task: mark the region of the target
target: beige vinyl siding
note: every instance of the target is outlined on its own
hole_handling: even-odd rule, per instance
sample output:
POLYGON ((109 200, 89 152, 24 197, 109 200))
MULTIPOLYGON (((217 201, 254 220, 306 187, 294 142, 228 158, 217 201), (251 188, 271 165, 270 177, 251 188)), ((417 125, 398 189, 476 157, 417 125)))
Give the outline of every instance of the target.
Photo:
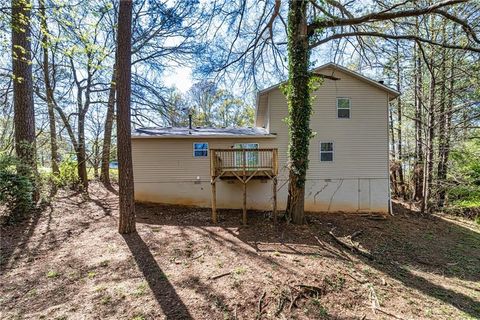
POLYGON ((264 93, 266 94, 260 94, 258 100, 257 110, 256 113, 255 126, 260 127, 266 128, 268 131, 268 93, 264 93))
MULTIPOLYGON (((336 81, 326 79, 315 95, 311 120, 311 128, 316 134, 310 143, 309 170, 307 174, 307 179, 342 179, 373 178, 386 179, 388 170, 387 99, 387 93, 365 82, 354 78, 345 73, 331 69, 323 69, 322 74, 334 75, 341 79, 336 81), (349 119, 337 119, 336 97, 345 97, 350 99, 351 106, 349 119), (334 142, 334 162, 320 162, 320 141, 329 141, 334 142)), ((279 165, 285 167, 287 163, 288 129, 283 119, 287 118, 287 104, 284 96, 278 88, 269 92, 269 112, 270 132, 277 134, 277 140, 279 151, 279 165)))
POLYGON ((145 138, 143 139, 132 139, 133 166, 135 183, 161 183, 187 181, 197 181, 197 176, 202 181, 210 181, 210 153, 205 157, 193 157, 193 143, 198 142, 207 142, 210 148, 230 148, 236 143, 258 143, 260 148, 275 148, 275 138, 170 138, 145 138))

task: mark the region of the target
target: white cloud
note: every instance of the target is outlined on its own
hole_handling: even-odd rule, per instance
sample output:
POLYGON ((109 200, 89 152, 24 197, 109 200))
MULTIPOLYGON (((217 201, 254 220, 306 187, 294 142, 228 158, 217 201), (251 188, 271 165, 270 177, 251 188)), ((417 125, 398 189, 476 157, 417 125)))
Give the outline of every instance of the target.
POLYGON ((177 66, 179 67, 173 67, 166 69, 163 77, 165 85, 169 87, 176 87, 180 92, 184 93, 190 89, 192 85, 192 73, 190 67, 177 66))

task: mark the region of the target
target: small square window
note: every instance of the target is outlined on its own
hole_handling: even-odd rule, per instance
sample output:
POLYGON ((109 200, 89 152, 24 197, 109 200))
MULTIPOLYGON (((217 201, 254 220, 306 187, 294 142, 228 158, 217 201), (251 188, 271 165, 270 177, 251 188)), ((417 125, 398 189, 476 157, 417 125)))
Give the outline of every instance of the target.
POLYGON ((337 118, 350 118, 350 99, 348 98, 337 98, 337 118))
POLYGON ((320 161, 323 162, 329 162, 333 161, 334 153, 334 146, 333 142, 321 142, 320 145, 320 161))
POLYGON ((194 157, 207 157, 208 155, 208 143, 194 143, 194 157))

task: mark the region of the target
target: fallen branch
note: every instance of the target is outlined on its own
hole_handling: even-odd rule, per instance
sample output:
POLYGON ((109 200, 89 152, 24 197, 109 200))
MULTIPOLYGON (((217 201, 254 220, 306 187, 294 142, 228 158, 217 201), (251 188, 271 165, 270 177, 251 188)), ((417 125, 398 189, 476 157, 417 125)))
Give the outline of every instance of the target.
POLYGON ((374 314, 376 313, 376 309, 377 311, 380 307, 380 305, 378 299, 378 298, 375 291, 372 284, 371 286, 370 284, 370 290, 371 306, 374 314))
POLYGON ((294 305, 296 305, 296 301, 299 299, 302 294, 300 293, 298 293, 291 301, 289 308, 289 313, 291 313, 291 310, 294 305))
POLYGON ((322 295, 324 293, 324 289, 322 289, 322 288, 310 285, 297 284, 296 286, 304 289, 310 292, 313 292, 319 294, 317 295, 322 295))
POLYGON ((371 260, 375 259, 374 258, 369 252, 362 250, 357 247, 346 242, 334 235, 333 231, 335 228, 332 229, 332 230, 328 232, 331 237, 339 244, 344 247, 350 250, 371 260))
POLYGON ((349 237, 353 242, 354 238, 355 238, 362 234, 363 232, 363 230, 360 230, 356 231, 349 236, 349 237))
POLYGON ((201 253, 196 256, 191 258, 193 260, 195 260, 203 256, 204 255, 204 251, 201 252, 201 253))
POLYGON ((210 277, 210 280, 215 280, 231 274, 233 272, 228 272, 214 276, 210 277))
POLYGON ((258 311, 256 319, 260 319, 264 311, 263 301, 266 295, 266 291, 264 291, 258 302, 258 311))
POLYGON ((282 311, 283 310, 286 298, 284 297, 283 293, 282 293, 279 298, 279 302, 278 303, 277 308, 274 315, 277 317, 282 311))
POLYGON ((348 276, 354 280, 361 284, 364 284, 368 282, 368 280, 362 280, 355 277, 349 273, 343 273, 348 276))

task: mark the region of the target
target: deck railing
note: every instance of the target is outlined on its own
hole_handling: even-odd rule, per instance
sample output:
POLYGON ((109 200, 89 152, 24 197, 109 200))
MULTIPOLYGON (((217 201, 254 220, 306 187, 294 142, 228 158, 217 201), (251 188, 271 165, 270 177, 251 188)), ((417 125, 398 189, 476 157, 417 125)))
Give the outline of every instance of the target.
POLYGON ((278 174, 278 153, 277 149, 271 148, 269 149, 210 149, 211 157, 211 176, 215 177, 227 172, 234 172, 240 175, 247 175, 253 172, 262 171, 275 176, 278 174))

